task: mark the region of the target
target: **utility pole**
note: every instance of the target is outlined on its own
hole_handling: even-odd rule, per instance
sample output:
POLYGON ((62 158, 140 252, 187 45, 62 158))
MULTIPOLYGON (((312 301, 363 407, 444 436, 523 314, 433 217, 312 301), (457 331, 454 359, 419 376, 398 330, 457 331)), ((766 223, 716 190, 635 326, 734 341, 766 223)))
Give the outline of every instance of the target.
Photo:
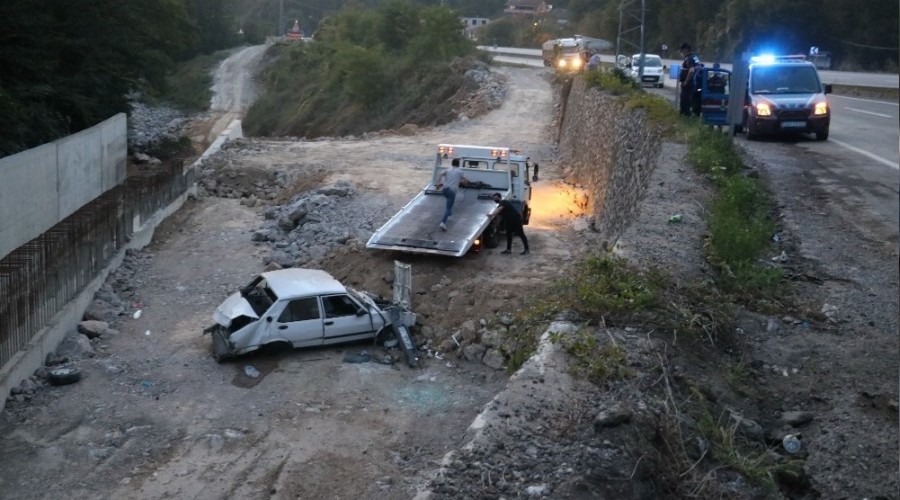
MULTIPOLYGON (((631 48, 635 53, 644 54, 644 34, 645 0, 621 0, 619 9, 620 13, 619 24, 616 47, 616 64, 626 47, 631 48)), ((643 73, 643 65, 641 65, 640 72, 643 73)))
POLYGON ((276 35, 280 37, 284 35, 283 11, 283 0, 279 0, 278 24, 277 26, 276 35))

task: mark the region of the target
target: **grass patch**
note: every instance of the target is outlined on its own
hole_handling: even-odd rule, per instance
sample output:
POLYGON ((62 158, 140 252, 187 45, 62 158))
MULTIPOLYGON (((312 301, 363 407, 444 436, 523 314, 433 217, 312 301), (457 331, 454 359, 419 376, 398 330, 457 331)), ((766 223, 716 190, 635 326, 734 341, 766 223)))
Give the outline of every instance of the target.
POLYGON ((640 89, 636 82, 621 69, 617 68, 611 69, 607 69, 603 68, 595 71, 589 71, 584 74, 584 78, 590 86, 595 86, 613 95, 627 95, 633 93, 638 92, 640 89))
POLYGON ((678 112, 666 99, 654 94, 641 90, 629 95, 625 104, 631 109, 644 109, 650 122, 663 126, 666 131, 675 129, 679 120, 679 116, 678 112))
POLYGON ((710 443, 712 459, 722 463, 746 477, 755 484, 762 486, 773 494, 779 490, 769 470, 772 464, 766 449, 759 449, 760 446, 747 443, 737 435, 737 431, 739 423, 735 422, 728 425, 723 425, 712 417, 708 412, 704 412, 697 420, 699 433, 710 443))
POLYGON ((583 377, 595 384, 600 385, 609 380, 617 380, 634 377, 634 372, 627 365, 627 352, 610 338, 608 342, 601 342, 600 333, 591 328, 585 327, 578 329, 575 333, 570 335, 553 332, 550 338, 552 342, 560 344, 570 356, 571 362, 569 366, 571 374, 576 377, 583 377))
POLYGON ((711 128, 695 124, 687 130, 688 151, 687 158, 698 172, 705 174, 715 185, 717 189, 706 218, 709 231, 707 248, 709 261, 720 270, 718 283, 727 291, 734 292, 749 296, 758 295, 770 297, 777 295, 783 276, 781 268, 760 259, 770 247, 771 238, 775 231, 775 223, 770 216, 774 208, 765 187, 759 179, 742 175, 744 165, 730 137, 711 128))
MULTIPOLYGON (((721 296, 716 288, 703 283, 677 285, 672 279, 656 268, 641 270, 619 257, 605 254, 589 256, 574 265, 565 276, 552 284, 540 302, 526 307, 515 322, 523 327, 507 332, 505 340, 509 357, 508 370, 514 373, 535 351, 539 338, 551 320, 563 313, 580 318, 588 325, 601 324, 608 327, 640 326, 653 329, 676 340, 682 338, 714 344, 720 336, 733 331, 734 311, 730 303, 721 296)), ((606 362, 617 357, 616 348, 602 346, 580 336, 564 346, 581 359, 582 352, 592 352, 601 356, 603 360, 596 366, 586 362, 578 371, 593 380, 602 380, 610 373, 623 374, 611 368, 606 362)))

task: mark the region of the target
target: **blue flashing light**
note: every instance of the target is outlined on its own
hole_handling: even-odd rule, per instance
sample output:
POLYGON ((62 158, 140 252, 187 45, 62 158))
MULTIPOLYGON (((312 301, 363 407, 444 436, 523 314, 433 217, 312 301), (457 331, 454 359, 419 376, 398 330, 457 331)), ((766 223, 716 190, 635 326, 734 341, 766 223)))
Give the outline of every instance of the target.
POLYGON ((776 61, 776 57, 771 54, 766 54, 764 55, 754 56, 750 58, 751 63, 773 63, 776 61))

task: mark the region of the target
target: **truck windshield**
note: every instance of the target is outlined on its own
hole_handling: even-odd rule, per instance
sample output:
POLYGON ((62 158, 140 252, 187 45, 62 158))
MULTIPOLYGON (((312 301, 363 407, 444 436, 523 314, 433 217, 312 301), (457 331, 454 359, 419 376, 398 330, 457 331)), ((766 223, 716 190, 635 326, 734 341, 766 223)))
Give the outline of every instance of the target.
POLYGON ((751 76, 751 87, 750 92, 754 94, 778 94, 801 93, 821 93, 819 81, 814 68, 809 66, 792 67, 782 66, 761 66, 753 69, 751 76))

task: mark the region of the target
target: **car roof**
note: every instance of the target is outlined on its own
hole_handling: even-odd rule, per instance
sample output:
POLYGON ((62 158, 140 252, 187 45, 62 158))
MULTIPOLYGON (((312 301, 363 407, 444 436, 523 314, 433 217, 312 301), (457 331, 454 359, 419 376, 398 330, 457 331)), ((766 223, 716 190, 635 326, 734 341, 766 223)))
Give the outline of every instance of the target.
POLYGON ((337 293, 346 293, 346 287, 325 271, 320 270, 297 268, 289 268, 261 273, 262 277, 267 280, 268 285, 280 299, 314 295, 337 293))

